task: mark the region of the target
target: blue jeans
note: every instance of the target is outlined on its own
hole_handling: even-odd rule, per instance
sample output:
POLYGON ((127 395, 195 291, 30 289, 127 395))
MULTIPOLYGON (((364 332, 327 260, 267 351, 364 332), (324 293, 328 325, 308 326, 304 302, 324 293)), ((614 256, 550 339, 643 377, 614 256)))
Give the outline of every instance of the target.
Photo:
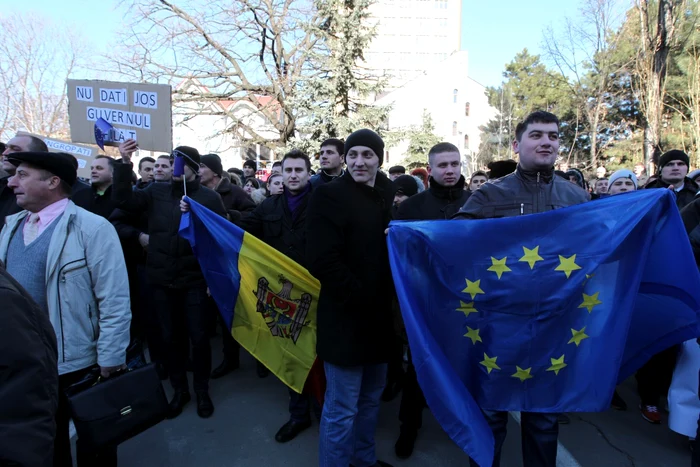
POLYGON ((376 464, 375 433, 378 419, 380 398, 386 382, 387 364, 350 367, 343 367, 324 363, 327 384, 320 428, 320 447, 319 451, 320 467, 345 467, 352 463, 355 467, 368 467, 376 464))
MULTIPOLYGON (((556 461, 558 442, 558 414, 546 413, 535 413, 521 412, 521 430, 523 463, 523 467, 556 467, 556 461)), ((500 464, 501 450, 507 434, 508 412, 483 411, 484 415, 494 435, 495 447, 493 467, 498 467, 500 464)), ((470 459, 470 466, 479 467, 474 461, 470 459)))

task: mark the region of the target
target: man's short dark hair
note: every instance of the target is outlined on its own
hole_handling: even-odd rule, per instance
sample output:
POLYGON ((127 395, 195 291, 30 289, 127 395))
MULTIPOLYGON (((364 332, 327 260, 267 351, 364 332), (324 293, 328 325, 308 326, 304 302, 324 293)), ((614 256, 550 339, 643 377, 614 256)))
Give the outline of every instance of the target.
POLYGON ((515 135, 517 141, 521 141, 523 135, 529 125, 533 123, 555 123, 559 129, 560 122, 557 116, 549 112, 543 111, 536 111, 531 113, 521 122, 516 126, 515 135))
POLYGON ((109 167, 112 169, 114 169, 115 164, 115 160, 113 158, 106 155, 99 155, 93 160, 103 159, 107 159, 108 161, 109 167))
POLYGON ((488 181, 488 175, 486 172, 479 170, 473 173, 470 178, 470 183, 474 178, 478 176, 482 176, 486 178, 488 181))
POLYGON ((252 169, 257 170, 257 165, 256 161, 251 159, 247 159, 243 164, 243 168, 249 167, 250 168, 254 168, 252 169))
POLYGON ((297 149, 293 149, 284 155, 281 162, 284 168, 284 162, 288 159, 303 159, 306 164, 307 171, 310 171, 311 167, 311 163, 309 158, 307 154, 302 151, 297 149))
POLYGON ((151 158, 153 157, 145 156, 147 157, 143 157, 139 162, 138 167, 138 171, 141 171, 142 167, 142 164, 145 162, 155 163, 155 159, 151 158))
POLYGON ((325 146, 334 146, 336 149, 339 155, 344 155, 344 142, 341 140, 334 138, 330 138, 323 141, 320 146, 321 148, 325 146))
POLYGON ((406 170, 404 166, 396 165, 398 166, 393 166, 390 168, 389 169, 388 173, 391 174, 405 174, 406 172, 406 170))
POLYGON ((29 135, 18 135, 27 138, 31 141, 27 147, 27 152, 49 152, 48 148, 45 142, 41 139, 37 137, 29 135))
POLYGON ((435 155, 448 152, 454 152, 459 153, 459 149, 454 144, 447 142, 442 142, 435 145, 429 150, 428 159, 430 163, 435 155))
POLYGON ((281 168, 282 162, 280 161, 275 161, 274 163, 273 161, 272 168, 274 168, 280 166, 281 168))
POLYGON ((160 159, 163 158, 168 159, 169 163, 172 165, 173 158, 170 155, 166 154, 161 154, 163 155, 159 155, 156 159, 160 159))

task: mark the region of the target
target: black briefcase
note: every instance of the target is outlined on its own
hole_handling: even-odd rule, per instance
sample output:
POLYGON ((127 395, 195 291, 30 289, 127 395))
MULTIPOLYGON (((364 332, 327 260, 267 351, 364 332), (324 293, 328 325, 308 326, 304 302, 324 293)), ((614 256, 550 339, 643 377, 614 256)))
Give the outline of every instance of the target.
POLYGON ((66 394, 74 423, 80 441, 92 449, 98 449, 102 447, 117 445, 135 436, 162 421, 166 415, 168 404, 155 364, 151 363, 140 368, 120 371, 106 379, 99 377, 99 368, 94 369, 84 379, 68 388, 66 394))

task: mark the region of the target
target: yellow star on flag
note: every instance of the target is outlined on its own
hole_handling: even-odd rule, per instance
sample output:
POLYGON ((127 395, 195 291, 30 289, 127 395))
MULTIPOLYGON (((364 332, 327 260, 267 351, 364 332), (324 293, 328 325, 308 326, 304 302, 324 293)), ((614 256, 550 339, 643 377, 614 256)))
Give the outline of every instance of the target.
POLYGON ((530 265, 531 271, 534 267, 538 261, 543 261, 543 258, 539 255, 538 250, 539 252, 539 246, 537 246, 533 249, 529 249, 523 246, 524 256, 519 259, 519 262, 526 262, 530 265))
POLYGON ((533 378, 533 376, 529 373, 531 372, 531 368, 523 369, 518 366, 515 366, 517 370, 515 374, 511 375, 512 377, 520 379, 521 383, 529 379, 533 378))
POLYGON ((580 330, 576 330, 572 328, 571 330, 572 334, 573 337, 569 340, 567 344, 576 343, 574 344, 578 347, 580 345, 581 341, 589 337, 585 332, 586 327, 584 327, 580 330))
POLYGON ((470 281, 466 278, 467 287, 461 292, 465 293, 469 293, 473 301, 477 294, 484 294, 484 292, 480 287, 480 280, 478 280, 474 282, 470 281))
POLYGON ((598 299, 599 292, 594 293, 596 294, 591 295, 583 294, 583 303, 577 308, 586 308, 590 314, 593 308, 603 303, 603 302, 598 299))
POLYGON ((471 313, 478 313, 478 310, 474 308, 474 302, 471 302, 467 303, 463 301, 460 300, 460 307, 455 310, 459 311, 464 313, 467 318, 471 313))
POLYGON ((478 342, 483 342, 482 339, 479 334, 480 330, 477 328, 478 329, 473 329, 468 326, 467 327, 468 332, 463 336, 471 339, 474 345, 478 342))
POLYGON ((555 268, 556 271, 561 271, 565 273, 567 278, 569 278, 571 274, 574 270, 578 270, 582 268, 575 263, 576 256, 575 254, 567 259, 563 256, 559 255, 560 265, 555 268))
POLYGON ((568 365, 564 362, 565 356, 566 355, 562 355, 559 359, 550 358, 552 366, 551 366, 546 370, 549 371, 554 371, 557 376, 559 372, 559 371, 568 365))
POLYGON ((484 360, 479 363, 487 368, 487 372, 490 374, 493 369, 500 370, 500 368, 496 363, 496 361, 498 357, 489 357, 485 352, 484 355, 484 360))
POLYGON ((511 270, 506 264, 507 256, 499 260, 491 256, 492 265, 488 270, 496 273, 500 281, 503 272, 511 272, 511 270))

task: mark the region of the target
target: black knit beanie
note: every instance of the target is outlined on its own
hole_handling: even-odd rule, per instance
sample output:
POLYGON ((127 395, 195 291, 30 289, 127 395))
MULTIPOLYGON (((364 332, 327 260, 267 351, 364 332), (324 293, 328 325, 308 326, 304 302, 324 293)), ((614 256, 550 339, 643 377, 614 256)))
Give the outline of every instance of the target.
POLYGON ((670 150, 661 155, 659 159, 659 169, 663 168, 666 165, 672 161, 678 160, 684 162, 689 167, 689 156, 684 152, 680 150, 670 150))
POLYGON ((362 129, 354 132, 346 139, 344 148, 346 157, 350 149, 356 146, 364 146, 372 149, 379 159, 379 165, 380 167, 383 163, 384 143, 381 137, 373 131, 368 129, 362 129))

